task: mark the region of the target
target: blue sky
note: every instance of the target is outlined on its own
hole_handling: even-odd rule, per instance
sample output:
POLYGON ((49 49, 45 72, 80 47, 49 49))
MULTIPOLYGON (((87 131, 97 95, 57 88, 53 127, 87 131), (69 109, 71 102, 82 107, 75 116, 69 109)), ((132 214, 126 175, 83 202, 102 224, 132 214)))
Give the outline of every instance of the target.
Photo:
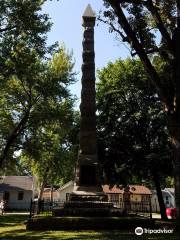
MULTIPOLYGON (((60 43, 64 43, 69 50, 73 50, 73 54, 75 61, 75 71, 79 73, 77 76, 78 81, 70 87, 72 93, 76 95, 80 99, 81 83, 81 69, 82 57, 81 59, 82 51, 82 36, 83 32, 82 23, 82 15, 89 2, 93 9, 98 14, 99 10, 103 8, 103 0, 60 0, 58 1, 54 0, 46 2, 43 8, 43 12, 48 13, 53 23, 52 29, 48 34, 48 44, 51 44, 57 41, 60 43)), ((95 39, 96 69, 104 67, 109 61, 113 61, 119 58, 125 58, 129 53, 126 47, 115 39, 115 35, 108 32, 108 27, 101 23, 99 23, 95 28, 95 39)), ((79 105, 79 102, 76 104, 79 105)))

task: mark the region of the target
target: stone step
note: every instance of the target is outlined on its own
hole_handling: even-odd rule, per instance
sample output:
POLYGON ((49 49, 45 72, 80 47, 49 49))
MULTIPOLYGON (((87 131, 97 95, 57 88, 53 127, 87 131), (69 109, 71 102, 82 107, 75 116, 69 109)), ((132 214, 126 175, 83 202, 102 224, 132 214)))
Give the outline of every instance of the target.
POLYGON ((93 208, 91 209, 96 208, 113 208, 113 203, 109 202, 105 202, 93 201, 68 201, 64 203, 64 208, 93 208))
POLYGON ((54 209, 53 212, 53 216, 68 216, 91 217, 102 217, 119 216, 123 216, 124 214, 123 210, 119 209, 103 208, 76 208, 72 207, 74 208, 70 208, 54 209))
POLYGON ((108 198, 107 200, 107 195, 103 193, 102 195, 102 193, 100 194, 92 192, 86 192, 86 194, 83 193, 85 192, 79 192, 79 191, 76 193, 71 193, 69 196, 69 201, 92 201, 107 202, 108 198))

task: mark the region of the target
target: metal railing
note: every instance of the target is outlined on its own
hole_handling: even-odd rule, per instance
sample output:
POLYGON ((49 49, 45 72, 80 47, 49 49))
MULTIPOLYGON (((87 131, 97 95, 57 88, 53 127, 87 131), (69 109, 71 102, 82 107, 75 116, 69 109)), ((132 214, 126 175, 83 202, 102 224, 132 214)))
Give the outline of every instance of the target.
POLYGON ((30 214, 29 218, 32 218, 33 216, 40 215, 52 216, 53 209, 57 209, 65 207, 64 206, 64 201, 58 200, 51 201, 49 200, 31 200, 30 207, 30 214))
MULTIPOLYGON (((112 205, 114 210, 120 210, 125 213, 128 214, 133 214, 145 216, 151 219, 152 217, 152 212, 151 201, 145 201, 141 202, 135 201, 111 201, 110 203, 109 201, 109 206, 112 205)), ((52 216, 53 212, 53 210, 58 209, 64 208, 65 205, 69 205, 73 206, 72 202, 70 201, 54 200, 55 201, 41 200, 34 200, 36 201, 31 201, 30 208, 30 213, 29 217, 31 218, 37 215, 39 215, 52 216)), ((87 201, 84 206, 82 203, 82 207, 87 205, 91 207, 92 208, 103 207, 104 203, 103 201, 98 201, 97 205, 97 200, 95 203, 91 202, 90 206, 87 201), (102 207, 101 205, 102 202, 102 207)), ((79 207, 81 207, 81 204, 79 204, 79 207)))

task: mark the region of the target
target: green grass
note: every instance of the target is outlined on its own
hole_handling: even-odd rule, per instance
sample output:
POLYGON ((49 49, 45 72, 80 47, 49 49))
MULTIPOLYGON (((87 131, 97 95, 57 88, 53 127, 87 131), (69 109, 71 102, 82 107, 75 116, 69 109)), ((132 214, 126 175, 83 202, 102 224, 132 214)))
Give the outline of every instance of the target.
POLYGON ((24 222, 27 218, 27 216, 21 215, 6 215, 4 216, 0 216, 0 239, 3 240, 23 240, 21 239, 28 240, 59 240, 57 239, 64 240, 100 240, 98 239, 105 240, 134 240, 139 239, 143 240, 150 239, 148 240, 154 239, 167 240, 171 239, 172 240, 178 240, 179 238, 180 237, 170 234, 171 235, 167 234, 162 235, 156 234, 152 235, 148 234, 141 236, 136 236, 132 231, 132 233, 124 231, 44 231, 46 232, 37 231, 31 232, 33 231, 26 231, 25 225, 24 222))

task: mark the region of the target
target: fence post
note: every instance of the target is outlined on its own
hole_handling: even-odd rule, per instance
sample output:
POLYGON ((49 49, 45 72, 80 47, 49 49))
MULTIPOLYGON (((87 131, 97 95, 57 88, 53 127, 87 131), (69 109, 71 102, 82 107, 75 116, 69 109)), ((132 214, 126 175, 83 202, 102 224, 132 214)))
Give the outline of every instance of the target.
POLYGON ((32 217, 32 206, 33 202, 31 198, 30 205, 30 210, 29 219, 33 218, 32 217))
POLYGON ((150 220, 152 220, 152 210, 151 199, 151 197, 149 201, 150 213, 150 220))
POLYGON ((38 199, 37 206, 37 214, 40 214, 41 208, 41 199, 38 199))

